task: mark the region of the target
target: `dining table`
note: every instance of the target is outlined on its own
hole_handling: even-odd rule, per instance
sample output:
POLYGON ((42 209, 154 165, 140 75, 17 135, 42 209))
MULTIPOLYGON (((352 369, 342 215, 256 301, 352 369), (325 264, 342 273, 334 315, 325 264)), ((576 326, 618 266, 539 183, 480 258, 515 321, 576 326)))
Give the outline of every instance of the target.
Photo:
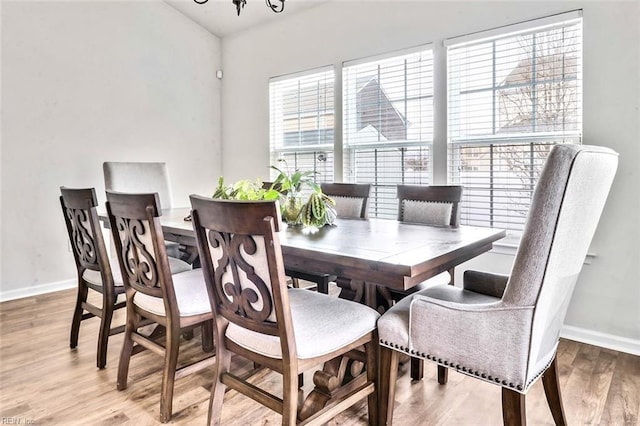
MULTIPOLYGON (((285 267, 327 274, 337 277, 336 281, 340 291, 339 297, 366 304, 382 313, 394 303, 388 290, 406 290, 428 279, 453 268, 491 249, 494 242, 506 236, 505 230, 490 228, 466 226, 453 227, 416 224, 381 218, 357 219, 337 218, 333 225, 327 225, 314 232, 301 226, 289 226, 283 222, 278 231, 285 267)), ((351 380, 364 366, 361 360, 343 357, 327 363, 313 377, 315 387, 306 398, 301 413, 302 417, 310 416, 314 411, 350 391, 357 384, 351 380)), ((186 260, 197 263, 197 247, 189 208, 164 209, 160 218, 165 240, 177 242, 182 246, 186 260)), ((108 224, 107 214, 101 214, 100 218, 108 224)))

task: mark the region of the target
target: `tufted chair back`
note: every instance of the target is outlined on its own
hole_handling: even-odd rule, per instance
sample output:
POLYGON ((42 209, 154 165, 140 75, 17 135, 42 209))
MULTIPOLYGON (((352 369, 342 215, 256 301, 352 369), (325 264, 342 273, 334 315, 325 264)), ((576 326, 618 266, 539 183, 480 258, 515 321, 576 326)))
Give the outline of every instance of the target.
POLYGON ((501 302, 508 306, 535 307, 532 313, 531 343, 527 356, 527 366, 526 383, 530 383, 554 356, 560 332, 573 291, 602 211, 617 168, 618 155, 610 149, 592 146, 567 144, 555 146, 548 157, 536 188, 528 219, 507 285, 501 302))
POLYGON ((322 192, 332 198, 336 203, 336 212, 338 217, 343 218, 367 218, 368 214, 369 200, 371 188, 371 184, 326 183, 321 184, 322 192))
POLYGON ((397 197, 399 201, 398 212, 398 220, 406 222, 416 223, 439 226, 451 226, 455 227, 459 226, 459 206, 462 196, 463 186, 431 186, 409 185, 397 185, 397 197))

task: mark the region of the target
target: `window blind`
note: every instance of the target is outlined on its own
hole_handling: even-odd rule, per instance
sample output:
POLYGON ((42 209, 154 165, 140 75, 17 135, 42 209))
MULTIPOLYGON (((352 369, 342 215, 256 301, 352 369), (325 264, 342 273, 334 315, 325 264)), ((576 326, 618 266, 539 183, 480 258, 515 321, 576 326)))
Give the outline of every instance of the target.
POLYGON ((494 30, 489 38, 484 34, 476 34, 476 41, 466 36, 464 42, 447 45, 448 71, 448 129, 450 181, 465 187, 461 208, 461 222, 465 224, 505 228, 514 231, 522 231, 525 222, 535 185, 549 151, 554 144, 567 142, 580 143, 582 127, 582 19, 574 13, 537 26, 534 20, 524 29, 520 24, 518 31, 506 27, 501 35, 494 30))
POLYGON ((429 184, 432 175, 431 156, 433 136, 433 58, 431 47, 421 46, 410 50, 387 55, 383 58, 375 58, 343 63, 343 153, 344 181, 358 183, 373 183, 370 216, 395 218, 397 214, 396 184, 429 184))
POLYGON ((334 71, 332 66, 321 69, 306 73, 271 79, 269 84, 270 96, 270 147, 272 164, 280 168, 284 167, 281 163, 286 161, 286 166, 292 171, 298 169, 315 171, 316 182, 333 181, 334 115, 334 71))

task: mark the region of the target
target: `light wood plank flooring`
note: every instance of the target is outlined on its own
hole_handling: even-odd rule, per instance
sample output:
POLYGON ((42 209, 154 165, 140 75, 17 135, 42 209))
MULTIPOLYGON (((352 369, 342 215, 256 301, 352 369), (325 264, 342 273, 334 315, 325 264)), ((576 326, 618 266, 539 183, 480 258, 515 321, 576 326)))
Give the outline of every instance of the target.
MULTIPOLYGON (((116 391, 116 374, 122 334, 110 337, 107 369, 96 370, 95 361, 98 319, 85 320, 81 326, 79 346, 76 350, 69 350, 69 331, 75 294, 72 290, 0 303, 0 424, 12 423, 47 425, 158 425, 162 359, 151 353, 142 353, 132 358, 128 390, 116 391)), ((640 405, 640 357, 569 341, 561 341, 558 355, 562 389, 569 425, 639 425, 640 405)), ((435 378, 435 365, 426 363, 424 380, 412 383, 408 376, 408 365, 402 366, 398 383, 394 421, 396 425, 501 425, 500 388, 453 372, 447 386, 439 386, 435 378)), ((206 371, 176 381, 173 424, 187 425, 205 425, 212 372, 206 371)), ((226 394, 221 421, 227 425, 280 425, 280 416, 232 391, 226 394)), ((545 400, 541 382, 537 382, 529 393, 527 399, 527 418, 531 425, 552 425, 553 421, 545 400)), ((330 425, 367 425, 366 405, 360 404, 331 421, 330 425)), ((201 356, 200 341, 197 332, 195 338, 184 342, 180 360, 201 356)), ((278 389, 280 376, 274 373, 266 373, 259 376, 255 383, 273 390, 278 389)), ((125 320, 121 310, 113 321, 118 325, 125 320)), ((239 366, 247 366, 242 360, 235 360, 239 366)), ((311 375, 305 377, 305 383, 311 383, 311 375)))

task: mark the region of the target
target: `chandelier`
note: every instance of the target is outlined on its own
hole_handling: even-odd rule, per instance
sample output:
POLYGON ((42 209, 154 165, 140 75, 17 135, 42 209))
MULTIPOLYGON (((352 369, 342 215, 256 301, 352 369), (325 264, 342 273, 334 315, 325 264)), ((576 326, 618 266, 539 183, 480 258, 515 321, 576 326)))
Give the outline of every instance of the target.
MULTIPOLYGON (((274 2, 271 0, 265 0, 266 4, 273 12, 278 13, 283 12, 284 8, 284 4, 285 0, 274 0, 274 2), (278 5, 276 1, 280 3, 278 5)), ((246 4, 246 0, 232 0, 232 2, 236 7, 237 13, 239 17, 241 10, 246 4)), ((209 0, 193 0, 199 4, 204 4, 209 0)))

